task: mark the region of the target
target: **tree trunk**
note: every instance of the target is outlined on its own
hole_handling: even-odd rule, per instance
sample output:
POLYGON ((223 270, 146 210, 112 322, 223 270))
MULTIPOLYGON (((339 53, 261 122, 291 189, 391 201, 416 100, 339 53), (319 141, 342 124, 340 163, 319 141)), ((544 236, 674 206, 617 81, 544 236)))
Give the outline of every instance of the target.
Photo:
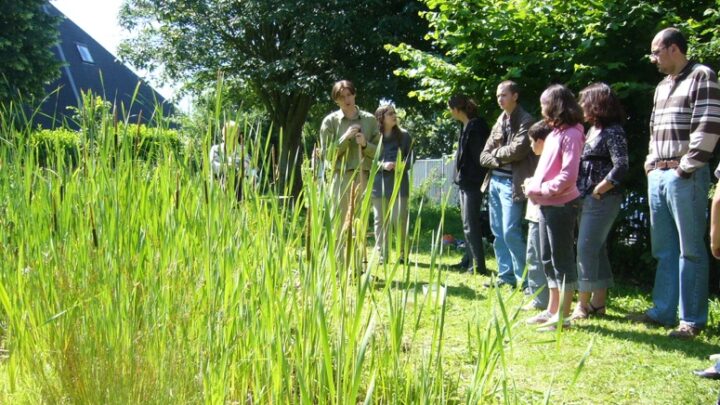
POLYGON ((302 148, 302 130, 312 103, 311 97, 305 94, 297 93, 289 94, 274 94, 272 98, 273 102, 270 109, 274 127, 278 129, 279 138, 278 162, 278 189, 280 193, 285 194, 298 195, 302 187, 301 168, 304 152, 302 148))

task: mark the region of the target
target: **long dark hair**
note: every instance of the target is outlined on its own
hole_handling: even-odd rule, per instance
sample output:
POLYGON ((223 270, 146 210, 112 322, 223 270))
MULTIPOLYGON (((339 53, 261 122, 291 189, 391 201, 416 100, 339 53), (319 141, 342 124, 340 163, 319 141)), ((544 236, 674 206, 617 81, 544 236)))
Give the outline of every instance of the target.
MULTIPOLYGON (((375 112, 375 117, 378 122, 379 127, 381 134, 385 135, 384 120, 386 114, 391 111, 395 112, 395 108, 391 105, 383 105, 378 108, 375 112)), ((403 139, 403 132, 397 124, 390 130, 391 138, 397 140, 400 144, 403 139)))
POLYGON ((623 124, 625 119, 625 112, 617 96, 613 91, 610 86, 604 83, 594 83, 580 91, 579 96, 579 103, 587 116, 591 124, 606 127, 615 124, 623 124))
POLYGON ((456 109, 463 112, 471 119, 478 117, 477 108, 477 104, 472 99, 467 96, 463 94, 457 94, 450 97, 448 101, 448 107, 456 109))
POLYGON ((572 92, 566 86, 559 84, 555 84, 548 87, 542 94, 540 98, 541 104, 546 106, 542 109, 542 113, 547 123, 554 128, 558 128, 564 125, 573 126, 583 121, 583 113, 582 109, 577 102, 572 92))

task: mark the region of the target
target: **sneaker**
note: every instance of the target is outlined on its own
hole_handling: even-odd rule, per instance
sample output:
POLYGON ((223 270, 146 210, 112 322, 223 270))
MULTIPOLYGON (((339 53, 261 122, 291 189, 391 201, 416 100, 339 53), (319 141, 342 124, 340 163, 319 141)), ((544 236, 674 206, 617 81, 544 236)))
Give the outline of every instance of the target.
POLYGON ((569 319, 564 319, 562 324, 557 317, 553 317, 543 324, 540 325, 537 330, 539 332, 550 332, 557 331, 560 327, 563 330, 571 328, 571 323, 569 319))
POLYGON ((668 336, 674 338, 685 340, 693 339, 700 334, 701 330, 700 328, 687 324, 681 323, 677 328, 669 333, 668 336))
POLYGON ((490 287, 501 288, 506 287, 512 289, 516 287, 511 284, 507 282, 499 280, 498 280, 494 282, 487 282, 482 285, 486 288, 492 288, 490 287))
POLYGON ((544 324, 550 320, 553 316, 549 311, 546 310, 526 320, 525 323, 529 325, 540 325, 544 324))

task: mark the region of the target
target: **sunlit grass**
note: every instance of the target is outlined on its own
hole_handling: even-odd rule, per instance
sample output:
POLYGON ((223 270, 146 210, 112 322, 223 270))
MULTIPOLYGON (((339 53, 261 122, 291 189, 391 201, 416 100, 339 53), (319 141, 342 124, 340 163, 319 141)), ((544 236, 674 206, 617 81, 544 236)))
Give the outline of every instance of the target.
MULTIPOLYGON (((77 163, 67 164, 59 152, 42 168, 28 142, 28 126, 10 126, 9 110, 0 115, 0 402, 5 403, 413 403, 708 403, 714 399, 716 386, 691 376, 690 369, 706 366, 705 357, 717 349, 718 339, 712 331, 692 343, 667 340, 667 331, 624 322, 623 314, 648 306, 648 296, 638 289, 614 288, 608 318, 579 324, 561 334, 542 334, 523 324, 525 314, 518 311, 527 298, 518 290, 484 288, 487 278, 448 271, 461 255, 439 243, 444 232, 462 237, 457 207, 420 202, 413 205, 409 238, 410 264, 399 264, 392 256, 378 266, 368 231, 370 205, 368 195, 359 206, 353 234, 340 233, 339 219, 332 216, 333 199, 316 166, 307 161, 299 173, 305 186, 295 199, 276 191, 271 146, 253 123, 246 123, 246 145, 261 175, 257 183, 245 183, 243 202, 236 202, 234 191, 212 180, 205 156, 224 117, 219 106, 197 151, 180 154, 168 147, 151 160, 141 160, 133 143, 109 111, 94 126, 94 143, 83 146, 77 163), (343 248, 366 254, 341 255, 343 248)), ((712 301, 711 319, 720 313, 718 301, 712 301)), ((400 251, 393 236, 393 252, 400 251)))

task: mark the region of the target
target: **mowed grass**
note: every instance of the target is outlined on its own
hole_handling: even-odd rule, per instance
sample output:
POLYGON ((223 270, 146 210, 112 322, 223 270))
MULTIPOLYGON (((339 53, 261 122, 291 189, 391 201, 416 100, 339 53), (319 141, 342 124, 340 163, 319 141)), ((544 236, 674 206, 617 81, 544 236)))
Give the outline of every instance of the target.
MULTIPOLYGON (((718 302, 713 300, 711 329, 692 343, 669 340, 665 331, 625 322, 623 314, 649 305, 646 292, 619 287, 613 290, 608 319, 587 321, 559 334, 540 334, 522 322, 528 314, 518 311, 526 299, 520 291, 482 287, 489 278, 451 272, 447 266, 459 260, 461 254, 441 246, 441 234, 461 235, 457 208, 418 204, 412 216, 410 264, 400 265, 391 259, 377 266, 368 233, 369 199, 364 199, 353 233, 340 233, 339 219, 332 215, 334 199, 307 163, 302 170, 305 185, 299 197, 290 200, 272 193, 268 184, 246 187, 245 201, 236 204, 233 192, 211 181, 206 161, 199 172, 183 156, 166 151, 150 162, 136 158, 132 144, 105 122, 94 147, 85 149, 76 167, 57 161, 50 167, 39 167, 21 135, 3 132, 0 187, 0 403, 306 403, 601 403, 710 403, 715 399, 716 384, 692 376, 690 370, 707 366, 706 356, 716 351, 718 302), (432 284, 446 287, 445 300, 433 292, 432 284), (368 265, 354 252, 366 250, 368 265)), ((255 144, 253 160, 258 167, 272 167, 260 160, 267 145, 255 144)), ((210 137, 199 155, 206 156, 210 137)))
MULTIPOLYGON (((693 369, 703 369, 713 364, 706 358, 711 354, 720 352, 719 324, 720 314, 720 302, 717 297, 710 297, 710 326, 700 337, 692 341, 683 341, 667 338, 670 329, 634 323, 625 319, 625 314, 644 310, 650 306, 651 300, 649 288, 640 288, 616 279, 616 287, 610 290, 611 297, 607 317, 574 322, 572 328, 561 333, 542 333, 524 324, 523 320, 537 312, 520 312, 513 329, 512 342, 504 350, 504 375, 515 392, 511 402, 524 403, 543 403, 550 392, 550 403, 587 404, 705 404, 716 403, 720 389, 718 382, 699 378, 692 374, 693 369), (577 372, 579 363, 583 363, 579 376, 577 372)), ((484 287, 490 278, 445 271, 442 278, 449 291, 447 308, 446 336, 460 347, 470 324, 485 322, 497 301, 492 299, 497 290, 484 287)), ((515 311, 528 300, 521 292, 503 288, 499 292, 510 311, 515 311)), ((462 239, 461 221, 457 209, 447 209, 445 215, 446 231, 462 239)), ((461 350, 457 350, 453 359, 446 357, 446 361, 462 374, 469 371, 469 365, 461 350)), ((413 258, 421 265, 416 269, 418 282, 427 282, 428 276, 422 265, 431 259, 425 254, 418 254, 413 258)), ((457 263, 461 258, 460 252, 451 251, 441 257, 440 264, 447 265, 457 263)), ((497 269, 495 261, 488 257, 486 264, 490 270, 497 269)), ((486 253, 491 256, 492 247, 486 244, 486 253)), ((440 215, 428 212, 426 218, 440 215)))

